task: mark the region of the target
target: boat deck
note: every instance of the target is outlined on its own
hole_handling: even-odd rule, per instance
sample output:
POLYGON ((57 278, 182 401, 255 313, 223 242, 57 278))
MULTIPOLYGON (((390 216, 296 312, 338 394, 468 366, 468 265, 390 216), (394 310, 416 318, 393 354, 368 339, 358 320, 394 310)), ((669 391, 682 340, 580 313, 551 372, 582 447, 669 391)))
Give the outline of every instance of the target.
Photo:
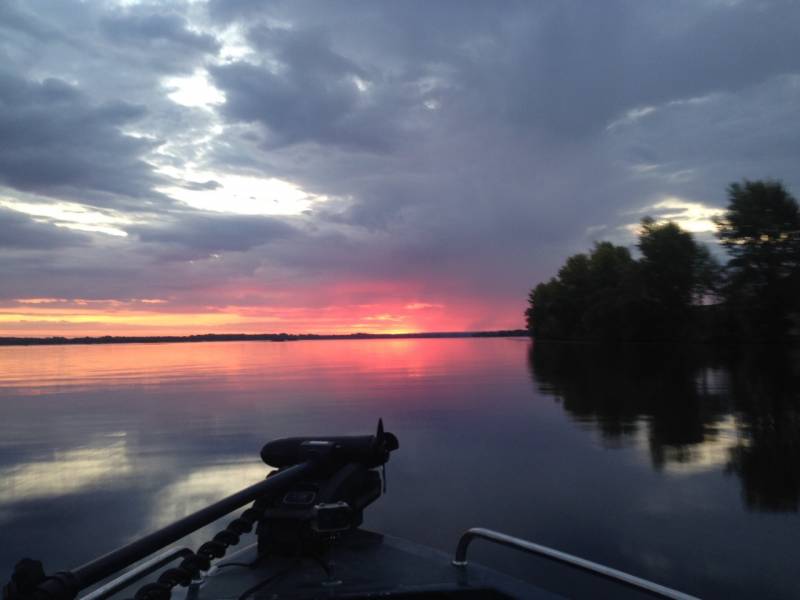
POLYGON ((324 559, 272 557, 258 561, 255 544, 243 549, 217 565, 200 584, 191 586, 187 594, 187 600, 230 598, 242 600, 253 599, 380 598, 517 598, 550 599, 561 597, 511 577, 473 563, 462 569, 451 565, 451 555, 400 539, 358 529, 335 544, 324 559))

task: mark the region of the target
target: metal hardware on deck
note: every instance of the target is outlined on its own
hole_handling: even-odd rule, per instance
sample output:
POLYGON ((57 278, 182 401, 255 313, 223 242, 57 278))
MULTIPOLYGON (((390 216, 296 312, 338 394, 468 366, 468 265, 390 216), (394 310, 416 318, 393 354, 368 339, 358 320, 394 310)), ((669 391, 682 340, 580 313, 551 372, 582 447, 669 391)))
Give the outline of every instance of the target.
POLYGON ((182 547, 167 551, 145 562, 115 579, 100 587, 88 594, 78 599, 81 600, 103 600, 118 592, 133 583, 150 574, 179 557, 185 557, 193 553, 188 547, 182 547))
POLYGON ((196 512, 138 540, 98 558, 75 569, 71 572, 79 582, 81 590, 144 558, 202 527, 211 523, 265 494, 286 488, 314 470, 315 466, 311 461, 295 465, 274 474, 266 479, 196 512))
MULTIPOLYGON (((48 577, 42 571, 40 579, 32 590, 19 594, 13 580, 4 588, 12 590, 9 597, 19 600, 74 600, 80 591, 89 587, 177 541, 181 538, 213 522, 250 502, 257 502, 268 494, 280 493, 310 474, 314 473, 318 466, 310 460, 280 470, 266 479, 185 517, 159 530, 70 571, 61 571, 48 577)), ((190 561, 191 565, 170 570, 174 574, 180 572, 182 580, 191 577, 189 566, 195 571, 207 570, 208 566, 203 566, 213 558, 223 556, 227 547, 238 542, 238 534, 222 531, 211 542, 207 542, 210 556, 192 560, 193 553, 185 558, 183 562, 190 561), (217 539, 221 534, 225 539, 217 539)), ((247 532, 252 528, 253 523, 249 521, 247 532)), ((253 515, 255 521, 258 515, 253 515)))
POLYGON ((260 529, 266 519, 267 508, 303 480, 310 479, 321 486, 322 499, 314 510, 317 520, 323 523, 321 535, 327 540, 329 532, 341 530, 346 516, 348 529, 360 525, 363 509, 380 495, 379 475, 373 469, 385 464, 391 452, 399 448, 397 437, 384 430, 380 419, 376 435, 315 438, 288 438, 267 443, 262 450, 262 459, 279 469, 265 479, 137 540, 70 571, 60 571, 48 577, 39 561, 24 559, 18 562, 10 581, 3 589, 3 600, 75 600, 79 592, 113 575, 250 502, 252 506, 193 552, 187 549, 177 550, 155 558, 80 599, 101 600, 179 556, 184 557, 180 564, 161 573, 156 581, 146 584, 136 592, 136 598, 143 600, 169 600, 172 589, 178 585, 189 586, 202 572, 210 569, 212 561, 221 557, 258 523, 260 529), (339 504, 340 495, 348 500, 339 504))
POLYGON ((466 554, 469 546, 473 539, 480 538, 525 552, 536 555, 580 569, 630 587, 646 591, 659 596, 676 600, 699 600, 698 598, 634 576, 624 572, 544 546, 485 528, 470 528, 460 538, 452 565, 463 568, 467 566, 466 554))

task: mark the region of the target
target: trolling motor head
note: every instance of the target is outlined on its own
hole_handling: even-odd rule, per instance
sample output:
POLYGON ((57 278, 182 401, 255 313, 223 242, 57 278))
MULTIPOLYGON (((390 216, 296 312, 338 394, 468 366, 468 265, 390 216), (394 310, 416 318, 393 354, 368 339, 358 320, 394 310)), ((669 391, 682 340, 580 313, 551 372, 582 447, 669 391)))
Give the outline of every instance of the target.
POLYGON ((314 476, 300 482, 280 496, 273 498, 265 511, 257 529, 259 554, 302 555, 317 554, 338 535, 358 527, 363 522, 363 510, 380 496, 385 483, 385 465, 391 453, 399 447, 397 437, 383 428, 382 420, 379 420, 376 435, 360 436, 285 438, 266 443, 261 452, 261 458, 267 464, 281 470, 306 461, 313 461, 318 467, 314 476), (377 468, 384 470, 383 479, 377 468))
POLYGON ((260 453, 263 461, 268 465, 279 469, 298 464, 307 460, 315 460, 333 465, 349 463, 357 463, 369 469, 384 465, 388 461, 390 453, 400 447, 397 438, 394 434, 384 431, 382 419, 379 419, 376 434, 363 436, 317 437, 299 437, 278 439, 265 444, 260 453))

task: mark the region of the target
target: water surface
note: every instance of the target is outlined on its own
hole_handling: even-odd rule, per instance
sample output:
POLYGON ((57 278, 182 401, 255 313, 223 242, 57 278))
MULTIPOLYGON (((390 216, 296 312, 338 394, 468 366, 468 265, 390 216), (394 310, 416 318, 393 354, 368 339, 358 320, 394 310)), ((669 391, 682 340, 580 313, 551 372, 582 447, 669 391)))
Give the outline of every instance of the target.
MULTIPOLYGON (((371 432, 379 415, 402 443, 388 467, 388 494, 368 510, 365 525, 450 551, 462 530, 471 526, 491 527, 567 551, 704 597, 788 597, 800 595, 796 566, 800 535, 800 372, 795 352, 759 349, 718 351, 690 346, 603 346, 532 343, 523 339, 418 339, 30 347, 0 348, 0 560, 4 579, 19 556, 39 557, 49 571, 72 567, 260 479, 266 472, 257 455, 263 442, 277 437, 314 434, 357 434, 371 432)), ((488 563, 573 594, 581 586, 556 567, 476 544, 473 554, 488 563)), ((205 531, 188 540, 196 546, 208 536, 205 531)))

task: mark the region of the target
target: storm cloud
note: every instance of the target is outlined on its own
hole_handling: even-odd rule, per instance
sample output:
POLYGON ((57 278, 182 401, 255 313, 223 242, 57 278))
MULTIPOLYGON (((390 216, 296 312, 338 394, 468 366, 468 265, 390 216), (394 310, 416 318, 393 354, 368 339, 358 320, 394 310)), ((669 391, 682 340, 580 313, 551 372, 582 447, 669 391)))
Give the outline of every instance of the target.
POLYGON ((46 223, 40 223, 17 211, 0 208, 0 246, 4 251, 32 249, 52 251, 59 248, 88 245, 90 241, 89 235, 58 227, 54 227, 46 223))
POLYGON ((153 146, 150 142, 123 135, 118 129, 139 119, 147 112, 144 107, 118 101, 93 105, 90 98, 74 86, 60 79, 52 78, 32 82, 12 74, 0 72, 0 181, 13 188, 59 197, 74 198, 101 205, 114 202, 111 198, 119 197, 144 199, 152 195, 151 188, 158 180, 140 157, 153 146))
POLYGON ((241 252, 259 246, 267 244, 274 240, 289 237, 297 233, 291 225, 281 219, 259 216, 237 216, 190 212, 186 214, 163 218, 157 223, 147 226, 130 226, 129 231, 136 234, 142 242, 184 247, 192 251, 198 251, 207 254, 229 251, 241 252))

